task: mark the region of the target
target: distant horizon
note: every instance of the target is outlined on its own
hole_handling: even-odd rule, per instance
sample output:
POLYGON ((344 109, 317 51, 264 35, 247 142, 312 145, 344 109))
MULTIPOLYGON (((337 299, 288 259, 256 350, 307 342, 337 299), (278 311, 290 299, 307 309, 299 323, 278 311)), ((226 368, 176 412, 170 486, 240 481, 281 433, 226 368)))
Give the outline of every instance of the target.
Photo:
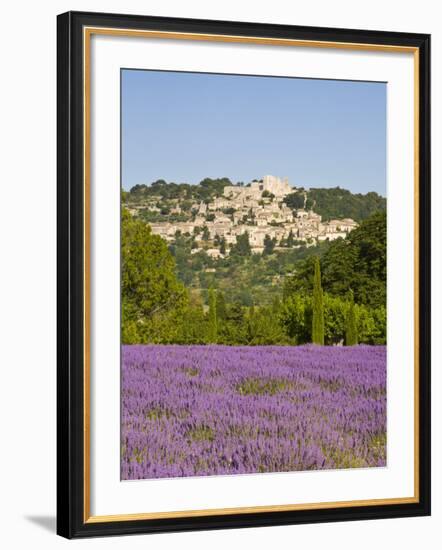
POLYGON ((228 177, 235 185, 239 180, 246 184, 267 174, 288 178, 291 186, 297 188, 342 188, 354 193, 364 194, 373 191, 386 198, 386 83, 307 79, 287 77, 250 76, 123 69, 121 73, 122 85, 122 186, 125 191, 138 184, 148 185, 157 180, 195 185, 207 177, 214 179, 228 177))

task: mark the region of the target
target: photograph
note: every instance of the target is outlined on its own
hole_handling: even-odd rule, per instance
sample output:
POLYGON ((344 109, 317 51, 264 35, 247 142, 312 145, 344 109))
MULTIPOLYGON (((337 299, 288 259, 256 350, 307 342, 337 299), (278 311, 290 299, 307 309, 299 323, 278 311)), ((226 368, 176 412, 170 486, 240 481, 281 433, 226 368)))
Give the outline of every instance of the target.
POLYGON ((388 467, 387 442, 387 82, 378 82, 121 68, 121 228, 121 388, 120 475, 122 481, 150 479, 378 468, 388 467))
POLYGON ((90 12, 66 12, 57 17, 57 534, 67 538, 244 528, 430 515, 430 324, 431 204, 430 181, 430 34, 403 31, 390 21, 381 31, 371 27, 296 25, 289 17, 285 23, 90 12))
POLYGON ((70 540, 77 550, 101 544, 112 550, 275 550, 294 546, 314 550, 426 549, 442 538, 442 404, 437 388, 442 387, 442 349, 436 342, 442 328, 442 226, 442 184, 442 161, 442 109, 442 29, 439 2, 424 0, 407 11, 400 2, 371 1, 365 9, 350 0, 295 2, 168 0, 148 2, 89 1, 36 2, 5 2, 2 31, 1 129, 5 136, 1 166, 4 185, 1 312, 3 344, 1 489, 2 545, 3 549, 66 550, 70 540))

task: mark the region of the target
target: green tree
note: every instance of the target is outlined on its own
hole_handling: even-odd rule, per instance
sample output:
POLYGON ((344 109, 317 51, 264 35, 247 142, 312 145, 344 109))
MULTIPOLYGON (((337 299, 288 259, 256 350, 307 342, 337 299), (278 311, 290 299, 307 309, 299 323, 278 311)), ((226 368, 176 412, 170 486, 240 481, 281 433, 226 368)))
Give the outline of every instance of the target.
POLYGON ((177 321, 179 326, 178 335, 176 339, 171 343, 186 344, 204 344, 208 342, 208 323, 204 313, 202 299, 198 294, 192 293, 190 297, 190 303, 185 309, 183 313, 177 321))
POLYGON ((266 234, 264 240, 264 245, 263 256, 267 256, 272 254, 276 245, 276 239, 272 239, 268 234, 266 234))
POLYGON ((356 304, 363 304, 376 308, 386 305, 386 211, 381 211, 365 220, 344 239, 338 239, 329 243, 325 242, 315 247, 300 248, 293 251, 296 255, 293 275, 286 278, 284 285, 284 297, 288 296, 295 292, 307 293, 312 285, 314 273, 314 259, 312 255, 317 252, 321 259, 322 285, 324 292, 346 299, 350 287, 354 292, 354 300, 356 304))
POLYGON ((228 177, 224 177, 222 178, 215 178, 217 179, 206 178, 201 181, 198 186, 192 186, 196 188, 196 192, 200 194, 201 198, 205 199, 207 198, 211 199, 217 196, 222 196, 223 192, 225 186, 232 186, 232 183, 228 177))
POLYGON ((313 284, 315 266, 315 262, 318 255, 328 243, 325 242, 317 247, 304 247, 300 250, 296 250, 292 251, 296 254, 295 259, 294 273, 286 278, 284 282, 283 293, 283 297, 285 298, 295 293, 300 293, 304 295, 310 295, 313 284), (300 254, 303 255, 299 260, 300 254))
POLYGON ((358 345, 358 337, 356 319, 354 299, 353 291, 349 290, 349 296, 347 312, 346 320, 345 343, 348 346, 358 345))
POLYGON ((245 287, 241 287, 235 291, 234 294, 234 298, 237 303, 242 306, 247 306, 249 307, 254 305, 254 302, 252 293, 251 293, 249 288, 245 287))
POLYGON ((360 305, 356 304, 355 309, 357 324, 358 337, 359 343, 374 345, 386 345, 386 306, 380 306, 376 308, 369 307, 365 305, 360 305))
POLYGON ((292 248, 294 245, 294 237, 293 232, 291 229, 290 231, 286 241, 286 245, 288 248, 292 248))
POLYGON ((356 248, 357 252, 354 274, 354 281, 351 285, 355 293, 355 302, 362 303, 375 307, 386 305, 387 249, 386 251, 387 235, 387 227, 386 212, 382 211, 375 214, 361 223, 359 227, 350 233, 348 238, 352 246, 356 248))
POLYGON ((219 290, 218 289, 216 296, 216 315, 217 325, 221 321, 225 320, 227 317, 227 309, 224 294, 219 290))
POLYGON ((262 193, 262 198, 270 198, 272 201, 275 197, 275 195, 267 190, 264 190, 262 193))
POLYGON ((279 315, 279 321, 288 337, 294 340, 294 344, 302 344, 311 341, 311 330, 312 326, 311 319, 311 300, 298 294, 293 294, 285 300, 284 300, 280 308, 279 315))
POLYGON ((217 343, 217 320, 216 303, 217 301, 215 291, 212 287, 209 290, 209 294, 208 298, 209 306, 208 320, 209 322, 208 339, 210 343, 217 343))
POLYGON ((186 290, 182 283, 178 281, 175 271, 175 261, 168 249, 166 242, 160 237, 151 233, 151 228, 140 221, 133 219, 127 210, 123 208, 122 215, 121 249, 122 259, 122 279, 121 283, 122 297, 122 337, 123 343, 139 343, 143 330, 148 323, 152 322, 155 316, 163 315, 171 311, 178 311, 186 305, 188 299, 186 290))
POLYGON ((323 296, 324 300, 324 343, 327 345, 332 345, 341 344, 345 338, 346 317, 347 309, 347 303, 341 298, 324 292, 323 296))
POLYGON ((289 207, 295 210, 304 208, 304 194, 299 192, 294 192, 289 194, 284 197, 283 202, 289 207))
POLYGON ((203 229, 202 240, 207 241, 209 240, 210 236, 209 230, 207 226, 204 226, 203 229))
POLYGON ((321 275, 319 258, 316 258, 315 263, 315 268, 313 285, 312 308, 312 343, 320 345, 324 345, 324 317, 323 294, 321 283, 321 275))
POLYGON ((232 303, 227 306, 227 315, 225 320, 218 325, 218 330, 217 341, 222 344, 229 345, 246 345, 248 341, 247 324, 244 313, 244 310, 239 303, 232 303))
POLYGON ((358 252, 348 239, 343 239, 339 238, 331 242, 327 251, 324 255, 321 262, 322 272, 322 284, 325 291, 337 296, 346 297, 349 288, 353 286, 358 252))
POLYGON ((308 192, 308 200, 306 205, 306 209, 314 208, 315 212, 321 215, 324 221, 334 218, 351 218, 358 222, 360 222, 377 212, 386 209, 386 199, 374 192, 370 192, 364 195, 360 194, 354 194, 347 190, 337 187, 335 188, 311 188, 308 192))
POLYGON ((249 239, 249 235, 247 231, 243 234, 237 236, 237 240, 235 244, 231 247, 231 254, 235 256, 241 256, 243 257, 251 255, 251 249, 249 239))
POLYGON ((225 237, 222 237, 220 241, 220 247, 219 249, 221 254, 224 255, 226 254, 226 241, 225 237))
POLYGON ((250 308, 247 320, 247 345, 279 345, 289 343, 289 339, 287 337, 279 320, 272 307, 250 308))

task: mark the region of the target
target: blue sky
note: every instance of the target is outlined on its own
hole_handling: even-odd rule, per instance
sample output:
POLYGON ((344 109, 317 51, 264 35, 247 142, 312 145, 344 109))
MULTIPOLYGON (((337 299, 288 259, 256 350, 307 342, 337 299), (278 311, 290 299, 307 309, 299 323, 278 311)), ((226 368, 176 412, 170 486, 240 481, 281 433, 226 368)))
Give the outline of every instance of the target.
POLYGON ((362 194, 372 190, 386 196, 386 84, 380 83, 265 77, 131 70, 122 70, 122 182, 124 190, 141 183, 149 184, 160 178, 167 181, 197 183, 206 177, 229 177, 233 182, 242 181, 246 183, 267 174, 288 177, 291 186, 316 187, 343 187, 362 194))

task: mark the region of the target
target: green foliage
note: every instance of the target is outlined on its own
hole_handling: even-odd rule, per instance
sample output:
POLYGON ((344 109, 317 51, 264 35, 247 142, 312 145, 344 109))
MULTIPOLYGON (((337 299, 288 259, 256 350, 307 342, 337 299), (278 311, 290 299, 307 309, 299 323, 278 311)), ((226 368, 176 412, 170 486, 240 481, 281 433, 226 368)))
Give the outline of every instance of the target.
POLYGON ((225 237, 222 237, 220 241, 220 246, 219 251, 220 249, 220 254, 225 255, 227 251, 226 246, 226 241, 225 237))
MULTIPOLYGON (((311 248, 320 252, 322 272, 322 284, 324 291, 345 298, 350 288, 354 290, 354 299, 356 303, 369 305, 375 308, 386 304, 386 211, 375 214, 363 222, 344 239, 338 239, 319 248, 311 248)), ((304 260, 300 260, 296 263, 294 276, 286 278, 284 295, 289 295, 294 292, 307 292, 313 282, 315 262, 311 256, 307 256, 304 260)))
POLYGON ((224 295, 221 291, 217 291, 216 298, 216 317, 219 323, 220 322, 221 322, 227 318, 227 308, 225 299, 224 295))
POLYGON ((321 284, 321 278, 319 257, 315 259, 315 268, 313 285, 312 306, 312 343, 320 345, 324 345, 324 318, 323 295, 321 284))
POLYGON ((138 211, 137 217, 142 221, 146 223, 169 222, 183 222, 188 220, 189 216, 185 214, 170 214, 171 209, 167 206, 163 206, 159 212, 144 208, 138 211))
POLYGON ((267 380, 260 378, 249 378, 242 381, 241 383, 237 385, 236 389, 240 395, 260 395, 264 394, 273 395, 288 390, 294 385, 285 379, 276 379, 274 378, 267 380))
POLYGON ((315 206, 315 200, 313 200, 308 194, 305 203, 305 210, 312 210, 315 206))
MULTIPOLYGON (((302 247, 281 251, 275 249, 271 255, 252 254, 245 256, 240 256, 234 253, 224 258, 214 259, 208 256, 204 250, 200 250, 195 254, 191 254, 191 250, 196 246, 193 236, 182 235, 172 244, 168 246, 175 258, 178 277, 188 288, 206 296, 207 290, 211 286, 223 292, 227 303, 238 301, 244 306, 258 305, 263 306, 270 305, 276 297, 281 297, 281 288, 288 289, 290 285, 283 282, 290 278, 294 283, 299 282, 298 275, 291 277, 291 275, 303 260, 315 254, 321 255, 326 251, 330 243, 324 242, 315 247, 302 247)), ((305 292, 310 293, 313 279, 313 275, 308 285, 304 285, 305 292)), ((222 237, 219 244, 221 253, 224 241, 222 237)), ((295 292, 295 287, 290 289, 295 292)))
MULTIPOLYGON (((279 313, 279 322, 290 339, 291 343, 302 344, 312 341, 312 300, 308 296, 294 294, 283 301, 279 313)), ((345 299, 325 293, 323 297, 324 313, 324 344, 329 345, 337 345, 345 342, 347 317, 350 303, 345 299)), ((356 324, 356 331, 360 343, 381 345, 386 343, 386 309, 382 306, 376 309, 361 305, 354 305, 356 324)))
POLYGON ((311 298, 298 294, 293 294, 284 300, 279 312, 279 322, 287 335, 291 339, 293 344, 303 344, 311 341, 312 316, 311 303, 311 298))
MULTIPOLYGON (((207 227, 192 234, 178 234, 171 245, 152 233, 148 225, 133 217, 123 207, 122 222, 122 337, 123 343, 152 343, 254 345, 282 345, 312 342, 329 345, 347 343, 384 344, 386 340, 386 213, 379 212, 363 222, 345 238, 311 247, 303 245, 293 248, 298 243, 292 232, 281 245, 286 247, 285 251, 275 249, 276 241, 267 236, 263 255, 252 254, 247 231, 239 237, 229 256, 218 259, 210 258, 203 249, 191 254, 197 246, 195 236, 199 231, 207 241, 210 237, 207 227)), ((170 185, 160 180, 153 186, 157 193, 170 185)), ((227 247, 224 237, 215 241, 224 255, 227 247)), ((213 189, 217 186, 207 181, 201 188, 213 189)))
POLYGON ((205 226, 203 227, 202 240, 207 241, 209 240, 210 236, 209 230, 207 226, 205 226))
POLYGON ((276 245, 277 240, 274 237, 273 239, 267 234, 266 233, 264 240, 264 247, 263 254, 264 256, 272 254, 276 245))
POLYGON ((209 341, 209 329, 206 317, 201 303, 194 303, 184 310, 182 315, 177 321, 178 329, 178 335, 177 340, 172 343, 187 344, 203 344, 209 341))
MULTIPOLYGON (((150 185, 142 184, 133 186, 129 192, 123 192, 122 200, 125 204, 136 203, 157 199, 163 214, 147 210, 141 211, 140 214, 146 222, 169 221, 185 221, 189 218, 192 201, 209 203, 215 198, 223 195, 224 186, 231 186, 232 182, 227 178, 222 178, 205 178, 197 185, 182 183, 167 182, 161 179, 154 182, 150 185), (179 201, 183 214, 170 214, 170 209, 173 201, 179 201)), ((302 208, 309 210, 313 209, 322 216, 324 221, 334 218, 351 218, 358 222, 370 217, 373 213, 386 209, 386 199, 374 192, 364 194, 354 194, 347 190, 337 187, 329 189, 321 189, 313 188, 308 191, 298 190, 286 196, 283 201, 291 208, 295 210, 302 208)), ((262 196, 272 198, 272 194, 265 190, 262 196)), ((232 209, 226 209, 232 214, 232 209)))
POLYGON ((314 208, 315 212, 321 215, 324 221, 334 218, 351 218, 359 223, 377 212, 386 210, 386 199, 374 192, 370 192, 366 194, 353 194, 349 191, 338 187, 335 188, 311 188, 308 192, 308 204, 306 204, 306 209, 314 208))
POLYGON ((236 211, 235 208, 231 207, 227 208, 222 209, 222 212, 227 215, 230 216, 232 216, 235 212, 236 211))
POLYGON ((247 345, 268 345, 277 344, 281 345, 291 343, 278 319, 278 310, 273 307, 252 308, 249 308, 247 319, 247 345))
POLYGON ((327 345, 337 345, 343 343, 345 335, 345 325, 346 319, 347 303, 339 297, 333 296, 327 293, 324 293, 324 343, 327 345))
POLYGON ((254 305, 253 296, 248 288, 242 286, 238 289, 234 290, 231 294, 231 298, 233 302, 237 303, 242 306, 250 307, 254 305))
POLYGON ((225 318, 220 323, 218 329, 218 339, 216 343, 228 345, 245 345, 247 341, 247 327, 244 308, 239 303, 232 303, 227 306, 225 318))
POLYGON ((322 259, 322 281, 324 289, 331 294, 343 297, 347 295, 349 288, 354 284, 355 271, 354 273, 358 251, 356 247, 351 244, 350 240, 346 239, 338 239, 331 242, 328 250, 324 255, 322 259))
POLYGON ((138 201, 141 199, 148 199, 154 197, 161 197, 162 200, 183 199, 209 202, 214 198, 222 195, 225 186, 231 186, 232 183, 227 177, 214 179, 208 178, 203 179, 198 185, 193 185, 186 183, 177 184, 173 182, 168 183, 164 180, 158 180, 149 185, 142 184, 133 186, 125 200, 130 201, 138 201))
POLYGON ((359 343, 374 345, 386 344, 386 310, 385 306, 380 306, 376 308, 373 308, 362 305, 355 305, 356 320, 359 339, 359 343))
POLYGON ((217 315, 216 300, 216 296, 215 292, 212 287, 209 291, 209 297, 208 299, 209 303, 209 307, 208 320, 209 324, 208 341, 211 343, 217 343, 217 315))
POLYGON ((290 231, 286 241, 286 245, 289 249, 290 248, 294 246, 294 237, 293 232, 291 229, 290 231))
POLYGON ((358 345, 358 337, 357 328, 356 317, 353 292, 350 289, 349 293, 349 297, 346 320, 345 343, 348 346, 358 345))
POLYGON ((124 343, 133 343, 146 325, 153 322, 155 316, 165 314, 171 311, 178 311, 184 307, 187 301, 187 292, 183 284, 177 280, 175 272, 175 262, 167 247, 165 241, 158 236, 152 234, 150 228, 143 223, 132 218, 127 210, 123 209, 122 216, 122 239, 121 243, 122 265, 122 279, 121 283, 122 301, 122 331, 124 343))
POLYGON ((247 231, 243 234, 237 236, 236 243, 232 247, 230 253, 234 256, 242 256, 242 257, 251 255, 251 248, 249 240, 249 235, 247 231))
POLYGON ((387 243, 387 235, 386 212, 380 212, 365 221, 355 230, 349 235, 349 241, 357 250, 357 255, 354 267, 354 281, 350 286, 354 289, 355 299, 356 302, 378 307, 386 304, 387 255, 386 245, 387 243))
POLYGON ((293 209, 294 210, 302 209, 304 206, 304 193, 296 192, 294 192, 287 195, 286 195, 283 201, 288 207, 293 209))

